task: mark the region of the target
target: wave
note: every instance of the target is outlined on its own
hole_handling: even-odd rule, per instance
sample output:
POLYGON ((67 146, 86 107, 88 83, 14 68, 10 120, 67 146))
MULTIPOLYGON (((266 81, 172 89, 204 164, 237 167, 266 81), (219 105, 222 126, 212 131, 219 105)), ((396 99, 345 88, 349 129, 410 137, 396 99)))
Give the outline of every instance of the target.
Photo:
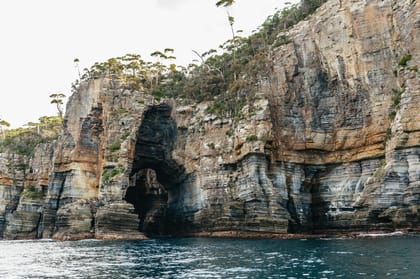
POLYGON ((402 236, 406 234, 405 232, 399 231, 395 231, 397 232, 385 233, 361 233, 357 236, 360 237, 380 237, 397 236, 402 236))

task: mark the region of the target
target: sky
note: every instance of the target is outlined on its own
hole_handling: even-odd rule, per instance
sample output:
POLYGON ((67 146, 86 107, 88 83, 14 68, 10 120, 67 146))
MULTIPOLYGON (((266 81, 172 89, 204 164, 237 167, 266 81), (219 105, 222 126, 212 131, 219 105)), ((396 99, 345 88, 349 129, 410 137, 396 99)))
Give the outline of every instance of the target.
MULTIPOLYGON (((57 114, 56 107, 50 103, 50 95, 56 93, 71 94, 71 84, 78 76, 74 63, 74 58, 79 58, 79 68, 88 68, 96 62, 101 62, 110 58, 132 53, 140 54, 145 60, 149 60, 149 54, 156 50, 171 48, 175 49, 176 64, 187 65, 196 57, 192 50, 202 53, 210 49, 215 49, 231 37, 226 8, 215 7, 216 0, 36 0, 0 1, 0 119, 6 120, 14 127, 19 127, 29 122, 36 122, 40 116, 57 114)), ((249 34, 277 9, 281 9, 287 2, 295 4, 299 0, 236 0, 235 4, 229 9, 229 13, 235 17, 235 29, 244 31, 244 35, 249 34)))

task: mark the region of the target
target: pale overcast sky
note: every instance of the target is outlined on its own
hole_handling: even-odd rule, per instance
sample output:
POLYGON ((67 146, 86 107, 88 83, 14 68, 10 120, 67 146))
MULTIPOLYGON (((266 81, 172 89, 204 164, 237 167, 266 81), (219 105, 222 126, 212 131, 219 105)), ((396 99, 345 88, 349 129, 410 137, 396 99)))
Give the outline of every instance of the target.
MULTIPOLYGON (((80 68, 90 67, 93 63, 129 53, 141 54, 146 59, 151 52, 169 47, 174 48, 178 64, 185 65, 195 58, 192 49, 201 53, 218 46, 231 37, 225 9, 215 7, 216 0, 39 0, 6 0, 0 2, 0 89, 1 93, 0 106, 0 118, 9 121, 13 127, 21 126, 30 121, 37 121, 40 116, 56 114, 55 106, 51 105, 49 95, 60 91, 69 96, 71 84, 78 76, 72 60, 77 57, 80 61, 80 68)), ((286 2, 295 3, 299 0, 237 0, 230 12, 236 19, 235 28, 248 34, 262 23, 268 15, 273 14, 276 8, 282 8, 286 2)))

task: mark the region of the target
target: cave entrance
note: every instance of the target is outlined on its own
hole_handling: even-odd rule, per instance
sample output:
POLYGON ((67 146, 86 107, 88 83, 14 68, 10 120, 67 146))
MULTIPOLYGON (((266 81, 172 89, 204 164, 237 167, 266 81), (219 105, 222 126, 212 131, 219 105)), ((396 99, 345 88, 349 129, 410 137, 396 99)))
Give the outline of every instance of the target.
POLYGON ((155 170, 151 169, 141 169, 132 176, 133 185, 127 189, 125 199, 134 205, 135 211, 139 216, 140 221, 139 226, 139 231, 145 232, 147 234, 161 234, 165 232, 165 221, 167 206, 168 194, 164 186, 158 182, 155 170))
POLYGON ((151 236, 166 234, 166 216, 168 204, 171 194, 185 178, 184 166, 180 165, 172 158, 172 154, 177 142, 177 126, 175 120, 172 116, 172 107, 167 104, 159 104, 147 108, 143 115, 142 122, 137 134, 129 186, 126 191, 124 199, 135 206, 135 211, 139 216, 139 231, 151 236))

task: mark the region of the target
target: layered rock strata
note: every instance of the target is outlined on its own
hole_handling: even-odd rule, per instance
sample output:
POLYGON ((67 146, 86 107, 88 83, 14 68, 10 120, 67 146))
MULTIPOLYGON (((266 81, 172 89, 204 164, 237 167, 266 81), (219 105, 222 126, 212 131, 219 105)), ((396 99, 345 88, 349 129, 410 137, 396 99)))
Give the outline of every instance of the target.
MULTIPOLYGON (((420 5, 416 1, 330 0, 311 16, 280 36, 289 37, 289 42, 275 49, 274 74, 261 82, 255 103, 242 108, 240 120, 222 119, 208 112, 209 103, 186 104, 181 100, 167 99, 158 101, 149 95, 124 89, 118 81, 104 78, 84 83, 68 102, 63 134, 52 149, 40 151, 36 157, 47 153, 50 160, 37 169, 45 170, 32 175, 33 185, 42 190, 43 196, 36 199, 25 194, 29 179, 17 167, 10 167, 10 162, 19 162, 24 159, 6 155, 0 157, 0 233, 4 238, 54 237, 59 239, 98 238, 143 238, 147 235, 178 235, 228 231, 278 234, 303 232, 307 233, 367 230, 420 229, 420 95, 419 72, 420 5), (409 55, 411 59, 401 64, 401 59, 409 55)), ((40 160, 34 158, 30 165, 33 170, 40 160)))

